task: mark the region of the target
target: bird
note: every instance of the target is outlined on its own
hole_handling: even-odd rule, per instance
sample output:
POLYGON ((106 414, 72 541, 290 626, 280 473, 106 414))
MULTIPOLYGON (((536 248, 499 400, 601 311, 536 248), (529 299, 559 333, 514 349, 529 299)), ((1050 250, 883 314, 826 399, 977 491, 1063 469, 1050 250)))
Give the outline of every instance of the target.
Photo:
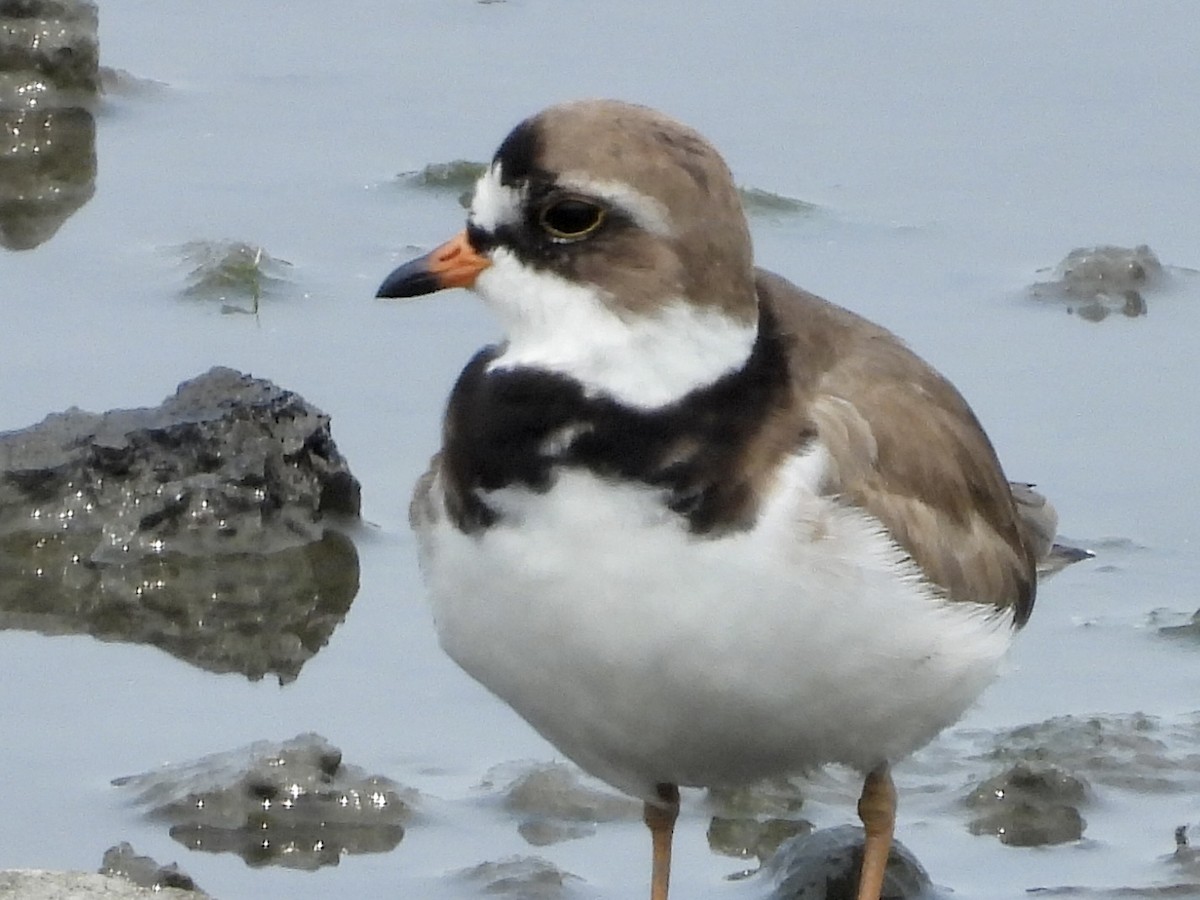
POLYGON ((464 230, 431 252, 399 266, 380 284, 379 298, 412 298, 452 287, 472 289, 499 320, 504 339, 471 357, 448 396, 440 449, 415 487, 410 513, 439 642, 449 656, 583 770, 642 801, 651 839, 650 898, 667 900, 680 788, 734 786, 841 763, 864 776, 857 810, 865 832, 858 899, 878 900, 895 827, 897 796, 890 769, 960 718, 994 677, 1035 602, 1037 533, 1023 515, 989 438, 959 391, 890 331, 756 266, 740 195, 724 158, 698 131, 654 109, 618 100, 590 99, 555 104, 523 120, 504 139, 474 187, 464 230))

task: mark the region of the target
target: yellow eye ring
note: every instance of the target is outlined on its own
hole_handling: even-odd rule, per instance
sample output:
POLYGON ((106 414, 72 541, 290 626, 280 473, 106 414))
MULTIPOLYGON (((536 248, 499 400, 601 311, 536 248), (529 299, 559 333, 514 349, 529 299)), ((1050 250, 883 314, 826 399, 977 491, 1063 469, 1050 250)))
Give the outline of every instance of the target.
POLYGON ((563 197, 547 203, 539 212, 538 224, 553 240, 564 242, 579 240, 593 233, 604 223, 607 212, 604 207, 592 201, 578 197, 563 197))

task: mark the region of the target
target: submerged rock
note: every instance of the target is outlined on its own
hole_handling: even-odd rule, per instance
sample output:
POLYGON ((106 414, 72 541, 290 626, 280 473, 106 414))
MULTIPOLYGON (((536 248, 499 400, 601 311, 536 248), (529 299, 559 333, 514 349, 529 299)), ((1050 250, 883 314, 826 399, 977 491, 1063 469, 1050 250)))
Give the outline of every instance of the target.
POLYGON ((343 854, 388 852, 398 846, 404 835, 404 825, 410 820, 416 792, 342 762, 341 751, 317 734, 304 734, 280 744, 264 742, 138 775, 116 779, 113 784, 130 790, 149 817, 170 823, 170 836, 192 850, 235 853, 252 866, 276 865, 307 870, 338 864, 343 854))
POLYGON ((751 218, 777 218, 787 216, 805 216, 814 214, 819 208, 814 204, 759 188, 739 186, 738 192, 745 214, 751 218))
POLYGON ((122 878, 136 885, 160 892, 166 889, 175 889, 188 892, 197 900, 210 896, 196 885, 193 879, 173 863, 164 866, 147 856, 138 855, 127 841, 106 850, 99 872, 104 875, 122 878))
POLYGON ((800 814, 805 801, 797 784, 787 778, 762 781, 745 787, 709 789, 708 800, 713 812, 707 831, 708 847, 715 853, 740 859, 756 859, 761 863, 771 858, 782 844, 789 839, 812 833, 814 825, 800 814))
POLYGON ((464 208, 469 207, 475 183, 488 167, 484 163, 459 159, 444 163, 431 163, 420 170, 401 173, 397 178, 401 184, 422 190, 435 191, 449 191, 456 194, 460 205, 464 208))
POLYGON ((1195 642, 1200 641, 1200 609, 1191 615, 1188 621, 1182 624, 1164 625, 1158 628, 1159 633, 1168 637, 1187 640, 1195 642))
POLYGON ((1027 894, 1038 897, 1062 897, 1105 898, 1109 900, 1137 900, 1141 898, 1200 898, 1200 865, 1195 851, 1189 844, 1187 826, 1178 826, 1174 833, 1175 848, 1173 853, 1163 858, 1169 865, 1170 874, 1165 877, 1156 878, 1153 884, 1142 886, 1098 887, 1074 885, 1029 888, 1027 894))
MULTIPOLYGON (((421 190, 454 192, 457 196, 460 204, 465 208, 469 207, 475 184, 488 168, 486 163, 459 159, 443 163, 431 163, 419 170, 405 172, 398 175, 397 180, 400 184, 421 190)), ((759 188, 739 186, 738 191, 745 213, 752 218, 773 218, 810 215, 819 209, 817 205, 759 188)))
MULTIPOLYGON (((818 831, 792 839, 782 845, 766 866, 775 881, 775 887, 768 900, 852 900, 856 897, 859 872, 861 868, 864 833, 860 827, 847 825, 818 831)), ((901 843, 893 841, 885 875, 882 893, 883 900, 907 900, 929 896, 931 882, 926 872, 913 855, 901 843)))
POLYGON ((1088 790, 1086 782, 1054 765, 1021 761, 978 785, 966 798, 965 804, 976 813, 970 824, 971 833, 995 835, 1004 844, 1023 847, 1053 845, 1081 839, 1086 824, 1078 809, 1086 801, 1088 790))
POLYGON ((518 819, 518 832, 532 846, 543 846, 589 836, 594 833, 596 823, 640 818, 642 805, 630 798, 599 788, 584 784, 574 768, 558 763, 547 763, 519 767, 501 766, 489 773, 485 788, 502 780, 508 781, 501 789, 504 807, 518 819))
POLYGON ((326 530, 327 515, 357 516, 361 489, 332 441, 328 417, 295 394, 234 371, 218 368, 185 384, 160 407, 93 414, 71 409, 23 431, 0 434, 0 626, 52 634, 89 633, 101 639, 152 644, 202 668, 260 678, 271 672, 290 682, 342 620, 358 590, 359 567, 355 547, 345 536, 326 530))
POLYGON ((184 262, 189 268, 188 285, 184 293, 187 297, 222 301, 222 312, 236 312, 257 313, 262 299, 280 292, 287 283, 287 271, 292 263, 273 256, 260 246, 240 241, 224 240, 196 240, 183 245, 178 249, 184 262), (249 301, 249 308, 228 302, 232 300, 249 301))
POLYGON ((1034 298, 1063 301, 1069 310, 1090 321, 1100 321, 1113 313, 1120 313, 1130 318, 1147 314, 1147 304, 1142 292, 1161 286, 1165 279, 1164 267, 1147 244, 1129 248, 1104 245, 1073 249, 1055 269, 1053 280, 1032 285, 1029 291, 1034 298))
POLYGON ((576 876, 560 869, 550 862, 540 857, 518 856, 492 862, 485 862, 460 872, 459 876, 464 880, 472 883, 481 893, 521 900, 558 900, 569 895, 571 884, 582 880, 576 876))
POLYGON ((1143 793, 1171 793, 1200 790, 1200 757, 1191 750, 1200 740, 1200 719, 1194 716, 1188 720, 1172 723, 1140 713, 1119 715, 1064 716, 1000 731, 981 737, 988 748, 977 758, 1005 763, 1050 764, 1093 785, 1143 793))

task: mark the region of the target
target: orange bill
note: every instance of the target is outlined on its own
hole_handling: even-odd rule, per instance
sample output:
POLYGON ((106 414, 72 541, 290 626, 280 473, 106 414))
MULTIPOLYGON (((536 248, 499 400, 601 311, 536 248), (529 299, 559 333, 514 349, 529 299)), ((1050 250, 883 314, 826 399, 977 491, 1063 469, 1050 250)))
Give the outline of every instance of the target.
POLYGON ((395 299, 418 296, 453 287, 471 287, 480 273, 490 265, 490 260, 478 253, 468 240, 467 231, 463 230, 453 238, 429 253, 400 266, 385 279, 375 296, 380 298, 395 299))

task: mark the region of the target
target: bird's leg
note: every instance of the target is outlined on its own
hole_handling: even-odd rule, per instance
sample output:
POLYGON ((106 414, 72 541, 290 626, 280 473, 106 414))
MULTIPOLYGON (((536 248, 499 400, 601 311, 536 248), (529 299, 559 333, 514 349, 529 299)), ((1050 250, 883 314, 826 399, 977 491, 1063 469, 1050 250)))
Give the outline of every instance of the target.
POLYGON ((867 775, 858 804, 858 812, 865 828, 865 839, 857 900, 879 900, 892 842, 897 796, 888 765, 883 763, 867 775))
POLYGON ((672 836, 680 805, 680 798, 677 786, 664 783, 657 785, 656 790, 659 799, 657 803, 645 802, 644 807, 644 821, 651 831, 652 841, 652 867, 651 900, 667 900, 669 883, 672 836))

